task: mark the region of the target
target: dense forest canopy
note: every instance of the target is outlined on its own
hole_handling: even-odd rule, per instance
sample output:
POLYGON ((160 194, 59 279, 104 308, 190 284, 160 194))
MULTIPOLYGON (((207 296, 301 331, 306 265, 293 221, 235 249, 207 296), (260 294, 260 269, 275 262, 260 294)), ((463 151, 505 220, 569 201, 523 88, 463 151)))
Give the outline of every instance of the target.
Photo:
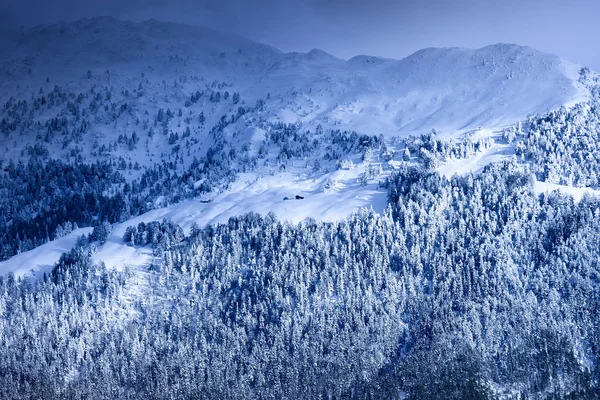
POLYGON ((115 272, 90 262, 88 240, 81 240, 77 248, 62 257, 52 274, 36 284, 7 277, 0 279, 0 346, 4 349, 0 364, 0 383, 5 397, 104 398, 398 398, 464 398, 595 399, 599 390, 600 312, 600 199, 586 196, 578 203, 559 193, 535 196, 531 176, 512 163, 487 166, 481 174, 447 179, 434 172, 414 167, 404 167, 389 180, 389 209, 383 216, 364 210, 341 222, 327 223, 308 220, 296 225, 280 221, 273 215, 247 214, 217 226, 194 227, 188 236, 169 222, 131 227, 125 239, 133 246, 151 244, 162 257, 143 275, 148 285, 130 285, 140 271, 115 272))

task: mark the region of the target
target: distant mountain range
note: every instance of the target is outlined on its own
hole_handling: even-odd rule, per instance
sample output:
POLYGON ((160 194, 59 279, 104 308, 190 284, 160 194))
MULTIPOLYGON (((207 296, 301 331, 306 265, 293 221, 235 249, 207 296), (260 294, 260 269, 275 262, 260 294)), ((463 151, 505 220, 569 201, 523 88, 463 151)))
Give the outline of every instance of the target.
POLYGON ((542 113, 586 98, 586 91, 577 81, 580 67, 555 56, 517 45, 499 44, 475 50, 458 48, 423 49, 401 60, 359 55, 345 62, 319 49, 306 53, 285 53, 266 45, 203 28, 152 20, 140 23, 125 22, 110 18, 94 18, 73 22, 32 28, 23 32, 18 39, 5 43, 0 65, 3 93, 25 98, 45 87, 45 78, 50 76, 51 84, 68 85, 70 91, 86 87, 85 77, 88 70, 101 77, 110 69, 111 80, 93 82, 120 88, 139 84, 141 72, 149 79, 148 95, 157 97, 156 104, 160 104, 163 96, 174 102, 175 98, 204 87, 191 80, 172 91, 172 81, 187 76, 195 76, 207 82, 217 81, 229 84, 245 98, 253 101, 271 95, 267 103, 268 117, 284 121, 337 126, 365 133, 391 136, 425 132, 434 129, 448 135, 482 126, 489 128, 504 127, 531 114, 542 113), (170 85, 161 86, 163 79, 170 85), (21 88, 15 91, 15 83, 21 88))

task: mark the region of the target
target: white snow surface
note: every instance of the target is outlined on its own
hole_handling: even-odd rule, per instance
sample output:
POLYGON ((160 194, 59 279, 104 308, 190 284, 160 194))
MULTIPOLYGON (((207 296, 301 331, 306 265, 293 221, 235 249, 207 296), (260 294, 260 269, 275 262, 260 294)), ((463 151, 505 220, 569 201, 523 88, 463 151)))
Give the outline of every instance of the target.
MULTIPOLYGON (((194 199, 151 211, 120 224, 115 224, 105 244, 97 247, 98 251, 93 255, 93 260, 104 262, 108 268, 142 267, 154 261, 150 247, 129 247, 123 242, 122 237, 127 227, 144 222, 159 221, 166 219, 180 225, 187 234, 193 222, 201 226, 217 223, 225 223, 230 217, 237 216, 250 212, 256 212, 264 215, 273 211, 279 219, 297 223, 309 217, 324 221, 334 221, 344 218, 363 207, 368 207, 377 212, 383 212, 387 203, 387 192, 375 182, 361 187, 358 177, 360 167, 350 171, 337 171, 317 178, 301 179, 291 173, 282 173, 260 178, 250 174, 243 175, 231 189, 215 196, 208 204, 202 199, 194 199), (337 184, 328 189, 324 186, 327 179, 334 179, 337 184), (304 196, 303 200, 295 200, 296 195, 304 196), (284 200, 285 196, 294 199, 284 200)), ((31 277, 36 279, 50 272, 62 253, 67 252, 73 247, 78 236, 92 232, 90 227, 76 230, 67 236, 49 242, 30 251, 22 253, 0 263, 0 273, 5 274, 12 272, 19 277, 31 277)))
POLYGON ((48 242, 43 245, 26 252, 21 253, 11 258, 0 263, 0 274, 7 274, 12 273, 17 277, 32 277, 36 279, 41 277, 45 273, 50 273, 54 265, 59 259, 62 254, 71 250, 74 246, 79 236, 90 234, 93 228, 79 228, 64 237, 48 242))
POLYGON ((557 190, 565 194, 572 196, 575 202, 579 202, 585 194, 596 196, 600 196, 600 190, 593 189, 588 187, 575 187, 557 184, 548 182, 544 182, 536 181, 534 185, 534 191, 539 194, 544 193, 552 192, 557 190))

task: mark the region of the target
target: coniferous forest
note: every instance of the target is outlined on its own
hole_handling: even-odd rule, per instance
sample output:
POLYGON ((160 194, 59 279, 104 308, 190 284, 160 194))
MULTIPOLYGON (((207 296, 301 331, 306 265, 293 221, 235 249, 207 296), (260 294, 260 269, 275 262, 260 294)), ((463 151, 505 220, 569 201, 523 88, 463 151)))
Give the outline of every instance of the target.
POLYGON ((102 17, 6 31, 1 17, 0 63, 0 400, 40 399, 175 400, 199 399, 600 400, 600 74, 529 47, 501 43, 480 48, 427 48, 401 59, 365 56, 342 59, 318 49, 305 53, 281 51, 237 36, 174 22, 130 22, 102 17))
POLYGON ((92 235, 81 239, 75 249, 64 255, 51 274, 36 283, 0 277, 0 382, 5 398, 356 398, 465 399, 523 398, 530 399, 596 399, 599 393, 600 319, 600 199, 586 196, 579 202, 557 192, 537 197, 532 190, 532 177, 510 162, 488 166, 481 174, 447 178, 419 167, 404 167, 387 180, 389 207, 383 215, 364 210, 339 223, 323 223, 309 219, 297 225, 279 221, 275 215, 250 214, 230 219, 228 223, 201 228, 194 226, 188 236, 168 221, 131 227, 124 238, 132 246, 151 244, 161 260, 146 273, 149 284, 135 287, 146 292, 131 294, 132 272, 109 270, 90 261, 92 235))

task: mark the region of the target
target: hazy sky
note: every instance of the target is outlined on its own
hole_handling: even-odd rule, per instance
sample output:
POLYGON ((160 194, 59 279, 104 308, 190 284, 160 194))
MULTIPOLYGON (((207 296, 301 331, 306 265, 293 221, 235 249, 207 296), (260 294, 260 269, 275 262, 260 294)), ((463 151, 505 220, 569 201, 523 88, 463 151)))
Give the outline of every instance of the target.
POLYGON ((518 43, 557 54, 600 71, 600 0, 369 0, 96 0, 0 0, 0 23, 6 26, 43 24, 94 16, 106 15, 133 20, 156 19, 197 24, 236 33, 286 51, 307 51, 313 48, 319 48, 343 58, 364 54, 401 58, 421 48, 446 46, 479 47, 499 42, 518 43))

